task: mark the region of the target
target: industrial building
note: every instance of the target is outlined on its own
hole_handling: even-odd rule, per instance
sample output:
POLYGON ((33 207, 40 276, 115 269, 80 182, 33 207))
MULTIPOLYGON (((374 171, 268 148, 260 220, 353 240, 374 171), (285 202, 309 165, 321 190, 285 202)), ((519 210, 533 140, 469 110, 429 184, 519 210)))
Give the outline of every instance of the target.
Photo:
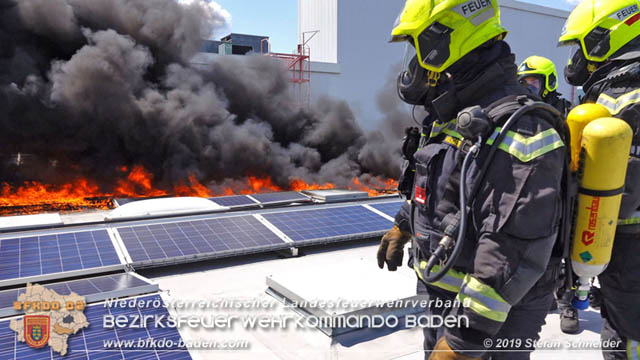
POLYGON ((269 37, 243 34, 232 33, 218 40, 204 40, 201 49, 201 53, 225 55, 246 55, 250 53, 257 54, 266 54, 270 52, 269 46, 269 37))
MULTIPOLYGON (((218 55, 245 55, 248 46, 253 47, 253 53, 263 53, 280 59, 290 69, 294 93, 292 98, 303 104, 325 96, 346 101, 362 127, 372 129, 382 120, 377 98, 380 93, 394 94, 396 78, 403 59, 405 44, 388 43, 392 26, 404 4, 404 0, 298 0, 298 36, 300 45, 296 54, 274 54, 267 51, 269 39, 263 36, 231 34, 218 41, 206 40, 202 51, 192 61, 197 64, 208 64, 218 55)), ((506 40, 510 45, 518 63, 533 55, 545 56, 555 62, 559 75, 559 92, 575 103, 578 99, 577 90, 566 83, 562 74, 569 57, 569 48, 557 48, 557 39, 570 12, 513 0, 501 0, 502 24, 509 32, 506 40)), ((409 118, 411 108, 401 103, 405 107, 409 118)))
MULTIPOLYGON (((380 112, 375 97, 387 87, 395 87, 395 77, 403 60, 404 44, 389 43, 391 29, 404 4, 402 0, 299 0, 299 41, 303 42, 304 34, 311 31, 320 31, 307 43, 311 61, 311 98, 329 96, 347 101, 363 126, 373 126, 380 120, 380 112)), ((501 0, 502 23, 509 33, 506 39, 515 54, 518 63, 532 55, 546 56, 555 62, 559 72, 560 84, 558 91, 568 98, 574 96, 574 90, 564 80, 562 71, 569 57, 569 49, 556 47, 557 41, 569 12, 512 0, 501 0)))

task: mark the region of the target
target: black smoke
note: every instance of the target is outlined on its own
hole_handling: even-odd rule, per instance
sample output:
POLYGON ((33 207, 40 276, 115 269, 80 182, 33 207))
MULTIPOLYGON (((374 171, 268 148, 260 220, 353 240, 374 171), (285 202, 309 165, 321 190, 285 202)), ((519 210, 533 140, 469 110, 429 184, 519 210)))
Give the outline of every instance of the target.
POLYGON ((19 153, 36 158, 41 171, 29 172, 29 179, 54 183, 81 176, 99 181, 106 192, 128 172, 120 169, 141 165, 152 172, 157 185, 169 189, 192 175, 212 188, 241 182, 248 176, 270 176, 277 185, 286 188, 293 178, 313 183, 332 182, 346 186, 354 177, 366 182, 376 178, 394 178, 398 176, 400 139, 409 119, 397 100, 393 80, 389 78, 389 88, 378 95, 383 121, 379 130, 365 133, 346 102, 325 98, 305 107, 293 103, 288 75, 281 63, 263 56, 219 57, 209 66, 194 66, 188 62, 201 46, 201 40, 226 21, 203 2, 179 3, 174 0, 0 0, 0 161, 0 182, 22 180, 13 167, 4 166, 19 153))

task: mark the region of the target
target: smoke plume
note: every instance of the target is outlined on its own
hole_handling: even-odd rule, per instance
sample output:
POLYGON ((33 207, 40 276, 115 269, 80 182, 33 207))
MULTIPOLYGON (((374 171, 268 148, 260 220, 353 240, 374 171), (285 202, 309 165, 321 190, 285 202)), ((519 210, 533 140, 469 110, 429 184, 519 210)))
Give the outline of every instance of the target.
POLYGON ((188 62, 201 46, 201 41, 227 24, 228 16, 204 1, 142 0, 0 0, 0 144, 0 181, 21 181, 20 175, 1 165, 17 153, 28 154, 47 164, 33 179, 53 183, 67 181, 71 178, 86 177, 96 181, 107 191, 134 166, 140 165, 152 172, 158 187, 170 188, 192 176, 211 187, 226 186, 249 176, 269 176, 277 186, 286 188, 294 178, 310 183, 348 184, 354 178, 369 182, 376 177, 393 178, 398 176, 400 139, 409 119, 397 101, 393 80, 389 79, 389 89, 378 95, 383 121, 379 130, 365 134, 347 103, 325 97, 305 108, 292 103, 287 71, 282 64, 271 58, 259 56, 219 57, 211 65, 195 67, 188 62))

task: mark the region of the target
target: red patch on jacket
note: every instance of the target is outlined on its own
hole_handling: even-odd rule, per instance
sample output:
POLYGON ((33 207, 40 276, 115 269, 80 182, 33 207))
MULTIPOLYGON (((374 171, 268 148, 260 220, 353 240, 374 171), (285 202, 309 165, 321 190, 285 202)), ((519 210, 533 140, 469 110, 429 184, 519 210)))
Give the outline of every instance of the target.
POLYGON ((423 205, 426 203, 427 199, 427 190, 428 189, 417 186, 415 187, 415 191, 414 200, 418 203, 423 205))

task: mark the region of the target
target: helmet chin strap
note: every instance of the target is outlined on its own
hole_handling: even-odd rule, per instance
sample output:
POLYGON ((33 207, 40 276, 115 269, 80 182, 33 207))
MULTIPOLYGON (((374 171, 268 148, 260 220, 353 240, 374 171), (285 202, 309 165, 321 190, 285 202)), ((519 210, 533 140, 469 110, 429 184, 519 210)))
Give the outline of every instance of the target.
POLYGON ((442 77, 443 73, 437 72, 428 71, 428 79, 427 83, 429 87, 426 95, 424 105, 427 109, 432 107, 433 101, 441 96, 446 93, 450 93, 453 89, 452 83, 448 80, 450 80, 446 74, 444 80, 442 77))
POLYGON ((441 77, 441 73, 439 72, 428 71, 428 85, 431 87, 436 87, 438 84, 441 77))

